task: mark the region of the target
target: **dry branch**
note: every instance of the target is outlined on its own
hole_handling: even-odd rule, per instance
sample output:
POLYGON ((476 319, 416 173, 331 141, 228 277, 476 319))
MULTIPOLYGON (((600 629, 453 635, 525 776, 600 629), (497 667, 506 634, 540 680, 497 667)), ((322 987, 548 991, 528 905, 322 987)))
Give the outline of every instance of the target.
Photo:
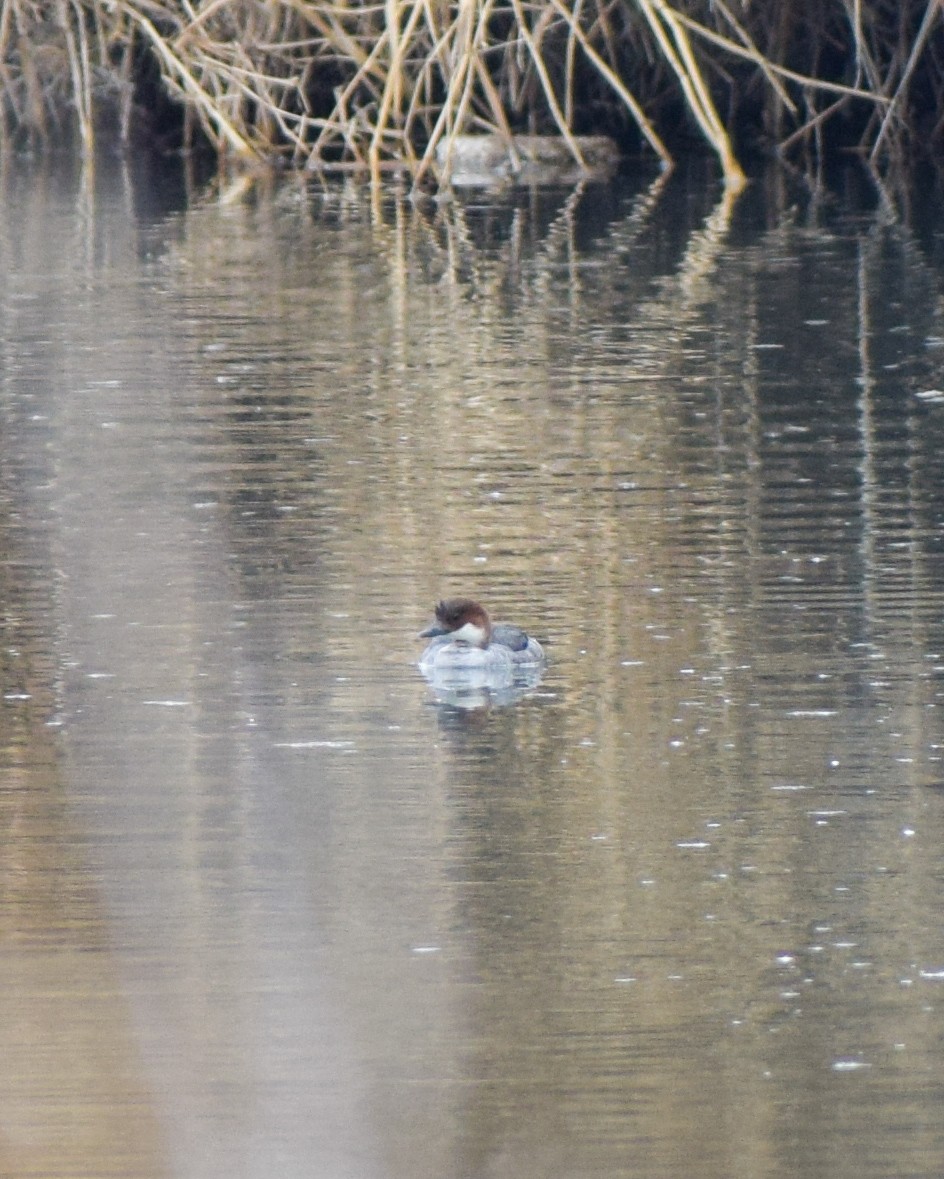
POLYGON ((824 125, 849 120, 851 142, 862 142, 874 157, 919 135, 919 120, 944 107, 937 23, 944 18, 944 0, 791 0, 790 5, 719 0, 304 0, 3 0, 0 4, 0 138, 43 137, 71 121, 86 152, 93 148, 97 106, 106 95, 123 94, 122 127, 130 121, 130 95, 146 86, 148 60, 218 152, 254 157, 284 156, 310 165, 361 163, 378 175, 390 162, 403 161, 422 175, 443 140, 481 128, 504 136, 537 132, 561 137, 579 162, 578 133, 634 130, 666 164, 670 159, 664 131, 683 110, 715 151, 730 185, 744 181, 721 110, 756 112, 752 136, 776 126, 781 145, 821 135, 824 125), (838 101, 817 110, 816 95, 825 93, 838 101))

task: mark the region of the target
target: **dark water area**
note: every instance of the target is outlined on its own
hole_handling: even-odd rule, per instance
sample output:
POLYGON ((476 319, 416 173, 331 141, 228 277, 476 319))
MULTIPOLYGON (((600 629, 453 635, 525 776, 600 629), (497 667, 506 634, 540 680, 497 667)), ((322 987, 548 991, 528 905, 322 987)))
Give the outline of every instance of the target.
POLYGON ((182 201, 175 181, 158 186, 115 167, 95 180, 20 167, 3 174, 0 432, 0 766, 0 1175, 502 1179, 506 1177, 934 1177, 944 1172, 944 766, 944 339, 940 231, 921 204, 897 217, 857 173, 816 199, 773 174, 733 201, 697 175, 563 191, 464 192, 437 204, 348 183, 255 185, 182 201), (534 632, 550 656, 545 676, 508 706, 459 707, 436 696, 415 668, 433 603, 461 591, 534 632))

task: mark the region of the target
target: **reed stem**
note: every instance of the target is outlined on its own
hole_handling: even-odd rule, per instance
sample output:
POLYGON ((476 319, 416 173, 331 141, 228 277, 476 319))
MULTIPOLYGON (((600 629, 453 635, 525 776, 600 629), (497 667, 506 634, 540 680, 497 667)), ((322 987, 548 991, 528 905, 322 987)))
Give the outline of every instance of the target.
POLYGON ((790 5, 728 0, 165 0, 4 0, 0 5, 0 142, 47 139, 71 123, 86 155, 93 151, 98 106, 119 94, 121 137, 129 136, 134 113, 155 100, 153 65, 163 88, 181 104, 189 135, 197 128, 219 153, 259 159, 283 157, 315 169, 326 164, 366 166, 376 178, 392 163, 405 164, 418 177, 431 167, 440 144, 472 131, 492 131, 510 144, 517 133, 556 135, 581 164, 580 135, 605 132, 646 144, 666 166, 672 162, 666 132, 683 112, 715 152, 728 186, 743 186, 744 174, 732 140, 749 136, 783 152, 826 142, 827 125, 838 144, 863 146, 876 165, 941 132, 934 113, 944 108, 944 83, 935 36, 944 17, 944 0, 791 0, 790 5))

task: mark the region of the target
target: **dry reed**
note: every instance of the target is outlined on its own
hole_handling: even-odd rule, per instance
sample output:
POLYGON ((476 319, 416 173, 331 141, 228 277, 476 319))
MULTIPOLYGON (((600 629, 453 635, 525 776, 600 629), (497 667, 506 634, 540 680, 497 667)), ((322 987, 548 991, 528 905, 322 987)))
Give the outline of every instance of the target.
POLYGON ((698 130, 716 154, 730 186, 744 182, 732 136, 786 153, 813 151, 821 158, 830 141, 868 152, 874 159, 899 157, 911 140, 929 141, 940 134, 944 78, 941 68, 944 3, 913 0, 792 0, 791 4, 728 0, 204 0, 8 0, 0 6, 0 137, 3 143, 41 142, 72 128, 91 153, 101 108, 116 110, 121 136, 129 137, 139 107, 153 103, 162 89, 180 102, 186 143, 199 133, 222 155, 267 159, 278 157, 304 167, 409 168, 418 180, 430 168, 440 144, 464 133, 491 132, 508 139, 518 130, 560 136, 580 162, 577 132, 605 131, 647 143, 667 165, 683 122, 698 130))

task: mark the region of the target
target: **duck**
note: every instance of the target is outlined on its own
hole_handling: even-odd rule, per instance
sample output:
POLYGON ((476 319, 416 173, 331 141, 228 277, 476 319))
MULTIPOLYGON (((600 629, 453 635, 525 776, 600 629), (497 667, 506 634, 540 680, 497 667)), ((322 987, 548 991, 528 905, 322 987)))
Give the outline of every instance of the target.
POLYGON ((522 628, 514 624, 501 622, 493 623, 486 608, 476 599, 459 597, 440 601, 435 609, 435 622, 420 632, 419 637, 431 639, 420 660, 420 668, 472 668, 524 670, 542 667, 547 660, 541 645, 522 628))

